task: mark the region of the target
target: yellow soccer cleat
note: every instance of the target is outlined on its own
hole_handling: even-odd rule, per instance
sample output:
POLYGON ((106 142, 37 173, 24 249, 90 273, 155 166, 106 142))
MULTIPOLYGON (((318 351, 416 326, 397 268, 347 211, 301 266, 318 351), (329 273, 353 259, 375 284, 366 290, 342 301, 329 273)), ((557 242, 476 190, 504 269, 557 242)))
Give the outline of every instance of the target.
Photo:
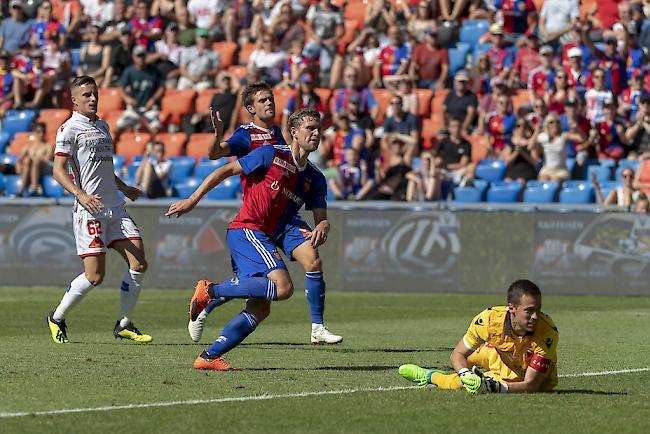
POLYGON ((115 325, 113 333, 115 338, 128 339, 141 344, 146 344, 152 342, 153 340, 152 336, 142 333, 130 322, 124 327, 120 326, 120 321, 118 320, 115 325))
POLYGON ((57 344, 66 344, 70 343, 70 342, 67 336, 67 326, 65 320, 55 321, 52 317, 54 310, 46 315, 46 323, 51 333, 52 340, 57 344))

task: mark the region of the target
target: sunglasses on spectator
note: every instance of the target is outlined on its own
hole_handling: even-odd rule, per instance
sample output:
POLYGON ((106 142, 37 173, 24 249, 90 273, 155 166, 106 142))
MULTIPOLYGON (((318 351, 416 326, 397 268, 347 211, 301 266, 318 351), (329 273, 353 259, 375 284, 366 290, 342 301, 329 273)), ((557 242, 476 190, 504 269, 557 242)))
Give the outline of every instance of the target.
POLYGON ((604 74, 595 74, 594 73, 593 78, 604 78, 604 74))
POLYGON ((623 174, 622 177, 624 179, 632 178, 633 177, 631 173, 630 175, 629 173, 627 174, 623 174))
POLYGON ((549 125, 553 124, 555 124, 558 122, 555 120, 549 120, 545 123, 549 125))

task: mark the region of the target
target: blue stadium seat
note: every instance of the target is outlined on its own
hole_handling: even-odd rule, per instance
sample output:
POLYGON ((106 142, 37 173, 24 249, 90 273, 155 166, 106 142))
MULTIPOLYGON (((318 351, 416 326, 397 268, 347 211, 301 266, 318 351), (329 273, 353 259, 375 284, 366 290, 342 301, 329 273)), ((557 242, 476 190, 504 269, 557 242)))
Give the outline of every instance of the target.
POLYGON ((564 181, 563 186, 565 188, 592 188, 591 183, 590 181, 580 180, 567 180, 569 181, 564 181))
POLYGON ((599 160, 586 160, 582 166, 574 168, 574 173, 572 173, 576 179, 581 180, 588 180, 588 173, 589 167, 594 166, 599 166, 599 160))
POLYGON ((0 132, 0 154, 4 153, 5 149, 10 141, 11 140, 11 136, 7 133, 6 132, 2 132, 1 134, 0 132))
POLYGON ((476 178, 477 178, 492 182, 501 181, 504 177, 506 168, 504 160, 494 159, 486 159, 480 161, 476 168, 475 174, 476 178))
POLYGON ((327 201, 329 202, 333 202, 337 200, 331 188, 328 188, 327 191, 327 201))
POLYGON ((5 175, 4 175, 0 173, 0 192, 4 192, 5 188, 5 175))
POLYGON ((143 160, 143 156, 142 155, 139 155, 135 156, 131 159, 132 163, 139 163, 143 160))
POLYGON ((6 175, 5 178, 5 195, 8 196, 16 195, 20 188, 21 182, 21 177, 17 175, 6 175))
POLYGON ((19 132, 27 132, 31 130, 32 123, 37 114, 35 111, 27 110, 23 110, 21 111, 13 111, 13 113, 7 114, 2 122, 2 131, 10 136, 10 139, 13 140, 14 135, 19 132))
POLYGON ((181 182, 190 177, 194 167, 195 159, 191 157, 171 157, 172 165, 171 173, 169 178, 171 185, 181 182))
POLYGON ((618 165, 619 169, 623 167, 631 167, 635 172, 638 168, 640 164, 640 160, 619 160, 618 165))
POLYGON ((599 160, 599 165, 601 166, 613 168, 616 164, 616 160, 610 159, 603 159, 599 160))
POLYGON ((53 176, 44 176, 42 182, 45 197, 54 198, 60 198, 64 196, 64 190, 62 186, 55 180, 53 176))
POLYGON ((482 197, 484 197, 486 192, 490 185, 488 181, 480 179, 474 179, 473 182, 473 187, 478 188, 482 195, 482 197))
POLYGON ((589 204, 593 203, 593 190, 590 185, 589 187, 583 186, 578 188, 568 187, 563 188, 560 192, 560 203, 567 204, 589 204))
POLYGON ((573 158, 568 158, 566 162, 566 166, 568 171, 571 176, 573 176, 573 172, 576 165, 576 160, 573 158))
POLYGON ((521 183, 516 182, 508 183, 494 183, 487 192, 487 201, 494 203, 511 203, 518 202, 521 189, 521 183))
POLYGON ((598 182, 608 181, 611 180, 612 169, 613 168, 609 166, 593 165, 588 167, 587 172, 587 181, 591 181, 594 173, 598 182))
POLYGON ((606 181, 601 183, 600 182, 600 186, 602 197, 603 195, 603 200, 605 200, 611 191, 616 188, 620 187, 624 184, 618 181, 606 181))
POLYGON ((188 198, 195 190, 200 184, 202 180, 198 178, 194 177, 190 177, 184 181, 175 185, 174 189, 176 194, 179 198, 184 199, 188 198))
POLYGON ((465 68, 467 61, 467 56, 469 52, 470 48, 468 44, 464 44, 458 43, 455 48, 448 48, 449 66, 449 73, 452 78, 458 70, 465 68))
POLYGON ((472 55, 473 59, 472 57, 473 64, 476 64, 477 58, 480 53, 485 52, 486 52, 491 48, 492 44, 490 43, 476 43, 478 44, 474 45, 474 49, 472 55))
POLYGON ((489 24, 489 20, 468 20, 470 19, 464 21, 461 27, 459 35, 459 40, 464 43, 467 43, 473 46, 474 45, 478 44, 480 37, 488 31, 489 24))
POLYGON ((555 182, 543 182, 540 184, 531 186, 528 182, 528 188, 524 191, 523 202, 528 203, 551 203, 555 202, 556 193, 559 187, 559 183, 555 182))
POLYGON ((120 173, 126 162, 126 157, 123 156, 118 154, 114 154, 116 155, 113 155, 113 160, 114 168, 116 173, 120 173))
POLYGON ((412 160, 411 168, 414 170, 420 169, 422 166, 422 162, 420 157, 413 157, 412 160))
POLYGON ((202 161, 197 164, 194 170, 194 177, 201 179, 205 179, 208 175, 218 168, 223 166, 227 164, 228 160, 226 158, 222 158, 217 160, 212 160, 202 161))
POLYGON ((71 50, 70 51, 71 70, 75 72, 80 63, 80 53, 81 49, 80 48, 76 48, 71 50))
POLYGON ((17 160, 18 156, 11 154, 3 154, 5 155, 0 155, 0 163, 5 164, 16 165, 17 160))
POLYGON ((473 187, 461 187, 454 189, 454 198, 456 202, 466 203, 479 202, 483 202, 483 194, 479 188, 473 187))
POLYGON ((240 191, 241 185, 239 181, 239 177, 230 177, 213 189, 207 194, 207 198, 211 200, 230 200, 235 199, 238 191, 240 191))
POLYGON ((136 162, 134 158, 134 161, 128 166, 127 167, 128 177, 134 179, 137 171, 141 163, 141 160, 136 162))

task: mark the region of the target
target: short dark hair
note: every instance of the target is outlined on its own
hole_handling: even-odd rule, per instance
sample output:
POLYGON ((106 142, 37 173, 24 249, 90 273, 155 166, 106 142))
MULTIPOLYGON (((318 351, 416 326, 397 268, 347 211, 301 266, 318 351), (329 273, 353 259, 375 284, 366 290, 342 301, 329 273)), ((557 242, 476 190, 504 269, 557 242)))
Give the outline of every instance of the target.
POLYGON ((245 87, 242 93, 242 101, 245 107, 252 106, 254 102, 254 97, 258 92, 263 91, 268 91, 272 93, 272 89, 270 85, 263 81, 258 81, 260 82, 253 83, 245 87))
POLYGON ((449 118, 449 123, 453 122, 457 122, 462 124, 463 120, 461 118, 454 116, 453 116, 449 118))
POLYGON ((90 76, 85 75, 83 76, 79 76, 73 79, 73 80, 70 87, 71 90, 77 87, 79 87, 84 85, 91 84, 97 88, 97 84, 94 78, 90 76))
POLYGON ((522 279, 514 282, 509 286, 507 293, 507 302, 517 307, 520 303, 523 295, 528 295, 537 297, 541 297, 541 292, 539 288, 536 284, 529 280, 522 279))
POLYGON ((316 109, 304 108, 298 110, 292 114, 289 118, 288 123, 289 128, 297 128, 304 119, 308 118, 312 118, 317 120, 320 122, 321 117, 319 112, 316 109))
POLYGON ((34 131, 37 131, 38 129, 42 129, 44 133, 45 132, 46 132, 47 127, 45 123, 43 122, 38 122, 34 124, 34 131))

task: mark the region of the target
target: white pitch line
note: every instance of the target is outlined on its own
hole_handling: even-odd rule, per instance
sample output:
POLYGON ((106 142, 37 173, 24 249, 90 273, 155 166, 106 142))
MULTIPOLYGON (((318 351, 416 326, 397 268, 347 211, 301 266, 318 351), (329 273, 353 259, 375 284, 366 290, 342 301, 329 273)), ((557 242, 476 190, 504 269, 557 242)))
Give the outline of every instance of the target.
MULTIPOLYGON (((6 412, 0 413, 0 418, 12 418, 28 416, 41 416, 91 412, 102 412, 109 411, 176 406, 181 405, 191 405, 236 402, 257 401, 261 401, 286 398, 293 398, 308 397, 330 395, 339 395, 369 392, 388 392, 401 390, 420 389, 420 386, 394 386, 390 387, 348 389, 280 394, 258 395, 238 397, 229 397, 209 399, 176 401, 156 402, 149 403, 94 407, 62 409, 45 411, 31 412, 6 412)), ((579 373, 558 375, 561 378, 589 377, 644 372, 650 372, 650 367, 644 368, 636 368, 596 372, 587 372, 579 373)))

